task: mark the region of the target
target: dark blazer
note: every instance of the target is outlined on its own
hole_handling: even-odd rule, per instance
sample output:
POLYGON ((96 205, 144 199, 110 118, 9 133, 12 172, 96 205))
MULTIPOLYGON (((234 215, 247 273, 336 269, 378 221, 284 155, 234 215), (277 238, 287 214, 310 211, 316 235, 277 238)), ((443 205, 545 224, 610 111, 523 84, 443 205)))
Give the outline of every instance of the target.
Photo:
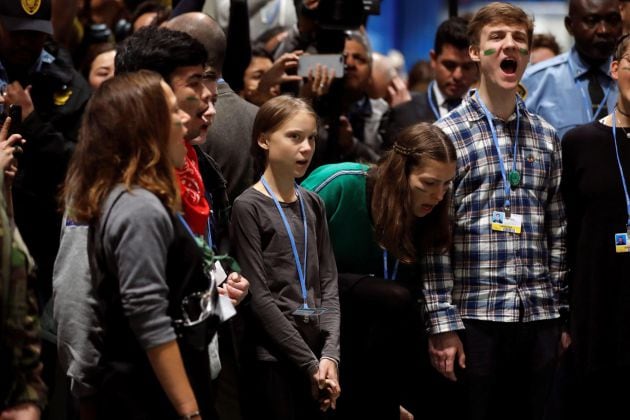
MULTIPOLYGON (((431 123, 436 121, 436 118, 429 103, 429 97, 427 93, 417 93, 413 92, 411 101, 399 105, 391 109, 388 113, 387 121, 385 127, 384 148, 389 148, 393 142, 396 135, 403 129, 413 124, 421 122, 427 122, 431 123)), ((438 109, 438 105, 434 104, 435 109, 438 109)))
POLYGON ((220 170, 227 182, 227 191, 230 203, 243 191, 254 183, 253 176, 253 159, 250 153, 253 124, 258 107, 246 101, 235 93, 226 82, 220 82, 218 86, 218 99, 216 105, 217 113, 213 122, 208 131, 206 144, 201 145, 201 149, 213 158, 219 166, 220 170))

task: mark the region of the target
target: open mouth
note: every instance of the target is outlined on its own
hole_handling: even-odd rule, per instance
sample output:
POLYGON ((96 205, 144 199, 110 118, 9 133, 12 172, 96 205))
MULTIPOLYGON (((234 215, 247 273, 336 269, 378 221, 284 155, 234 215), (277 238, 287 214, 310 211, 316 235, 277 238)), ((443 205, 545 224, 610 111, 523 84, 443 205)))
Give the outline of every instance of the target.
POLYGON ((301 160, 298 160, 297 163, 299 165, 307 165, 309 161, 305 159, 301 160))
POLYGON ((503 71, 507 74, 513 74, 515 73, 517 68, 517 61, 511 58, 506 58, 501 61, 500 66, 503 71))

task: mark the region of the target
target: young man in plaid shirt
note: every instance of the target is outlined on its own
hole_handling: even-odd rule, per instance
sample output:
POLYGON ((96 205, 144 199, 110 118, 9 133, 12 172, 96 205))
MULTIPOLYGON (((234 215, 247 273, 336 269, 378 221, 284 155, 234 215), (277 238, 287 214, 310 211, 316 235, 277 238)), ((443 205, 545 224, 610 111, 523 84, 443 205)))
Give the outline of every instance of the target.
POLYGON ((481 78, 478 90, 469 92, 460 106, 436 124, 446 132, 457 148, 458 172, 453 187, 452 212, 454 219, 452 247, 449 254, 428 254, 424 290, 430 324, 429 350, 433 366, 450 380, 463 379, 466 385, 468 418, 541 419, 553 374, 560 334, 561 291, 565 286, 565 215, 559 191, 561 168, 561 154, 559 140, 553 128, 541 118, 528 112, 517 92, 519 81, 528 63, 534 23, 521 9, 506 3, 491 3, 478 11, 469 24, 470 55, 479 65, 481 78))

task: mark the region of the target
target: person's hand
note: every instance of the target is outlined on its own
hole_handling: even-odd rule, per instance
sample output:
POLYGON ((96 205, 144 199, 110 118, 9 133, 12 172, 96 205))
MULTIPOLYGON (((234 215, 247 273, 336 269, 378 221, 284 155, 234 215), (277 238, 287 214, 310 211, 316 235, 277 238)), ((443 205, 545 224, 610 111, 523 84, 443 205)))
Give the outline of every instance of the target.
POLYGON ((0 420, 40 420, 40 409, 33 403, 23 403, 7 409, 0 413, 0 420))
POLYGON ((390 107, 394 107, 403 103, 411 101, 411 95, 405 83, 399 76, 394 76, 390 82, 387 89, 388 93, 386 99, 390 107))
POLYGON ((282 54, 273 64, 261 77, 257 90, 259 94, 264 95, 273 96, 275 87, 281 84, 291 82, 297 82, 301 81, 301 77, 297 75, 288 75, 286 70, 298 68, 299 57, 302 53, 302 51, 294 51, 294 52, 282 54))
POLYGON ((21 106, 22 112, 22 120, 24 120, 34 111, 34 107, 30 93, 32 88, 31 84, 24 89, 18 80, 6 85, 6 86, 0 98, 0 103, 7 107, 10 105, 17 105, 21 106))
POLYGON ((570 346, 572 342, 572 340, 569 332, 564 330, 561 334, 558 351, 558 355, 561 356, 570 346))
POLYGON ((339 384, 337 365, 333 360, 326 358, 322 358, 319 363, 319 368, 314 374, 314 380, 316 387, 316 395, 319 402, 321 411, 325 411, 332 407, 334 410, 336 407, 336 402, 341 392, 339 384))
POLYGON ((219 293, 228 297, 231 301, 234 306, 237 306, 246 296, 248 292, 249 286, 249 281, 243 276, 236 272, 231 272, 228 276, 226 281, 217 289, 219 293))
POLYGON ((25 141, 20 134, 13 134, 7 138, 9 129, 11 124, 11 118, 8 116, 0 131, 0 170, 4 171, 5 177, 5 186, 10 186, 17 172, 17 160, 14 155, 22 151, 21 147, 25 142, 25 141))
POLYGON ((462 342, 456 332, 452 331, 429 336, 429 352, 431 363, 435 369, 448 379, 455 381, 457 380, 454 370, 456 358, 460 368, 465 368, 465 355, 462 342))
POLYGON ((404 407, 403 406, 399 406, 400 420, 414 420, 414 415, 410 412, 404 407))
POLYGON ((319 3, 319 0, 303 0, 303 3, 306 8, 310 10, 314 10, 318 7, 319 3))
POLYGON ((317 64, 315 68, 310 70, 307 80, 302 86, 300 93, 300 96, 304 98, 308 98, 312 99, 327 94, 335 77, 335 72, 334 70, 320 64, 317 64))

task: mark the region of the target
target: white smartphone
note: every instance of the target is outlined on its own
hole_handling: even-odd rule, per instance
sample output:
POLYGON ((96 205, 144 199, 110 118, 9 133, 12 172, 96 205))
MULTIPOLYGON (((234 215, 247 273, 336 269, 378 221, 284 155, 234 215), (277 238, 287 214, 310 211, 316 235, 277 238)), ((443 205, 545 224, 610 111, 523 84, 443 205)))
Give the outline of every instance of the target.
POLYGON ((341 78, 344 74, 344 58, 342 54, 304 54, 299 57, 298 71, 298 75, 304 77, 308 77, 310 70, 315 70, 317 63, 330 69, 334 69, 335 74, 335 78, 341 78))

